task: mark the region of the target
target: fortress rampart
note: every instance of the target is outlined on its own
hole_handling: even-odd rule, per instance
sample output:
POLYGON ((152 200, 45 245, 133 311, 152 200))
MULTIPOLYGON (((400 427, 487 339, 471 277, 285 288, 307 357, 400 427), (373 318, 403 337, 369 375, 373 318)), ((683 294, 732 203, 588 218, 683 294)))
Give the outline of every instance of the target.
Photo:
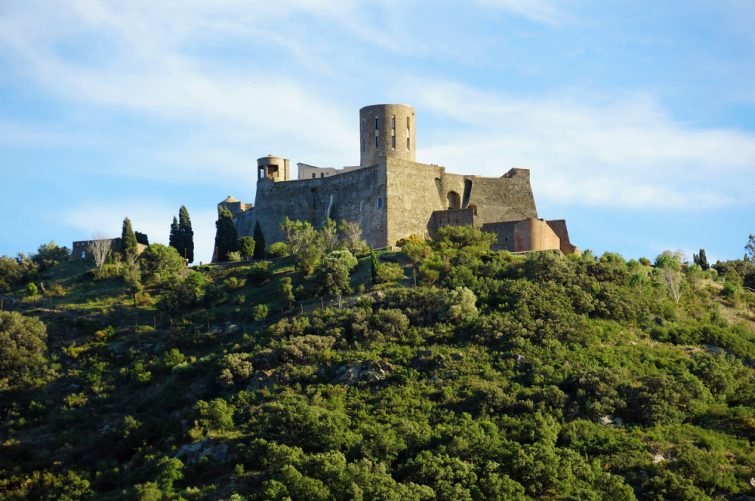
POLYGON ((416 162, 415 110, 411 106, 385 104, 364 107, 360 111, 360 167, 320 168, 299 162, 300 180, 290 180, 289 160, 271 155, 258 159, 258 177, 255 205, 245 204, 230 197, 220 204, 231 208, 238 234, 252 236, 258 224, 267 245, 283 239, 280 223, 287 217, 293 220, 305 220, 319 228, 327 219, 355 221, 361 226, 363 238, 373 247, 393 246, 401 239, 413 234, 430 235, 444 225, 472 224, 497 235, 498 241, 493 248, 521 251, 554 249, 566 254, 577 250, 570 242, 565 220, 546 221, 539 219, 531 187, 529 170, 513 168, 498 178, 447 173, 445 167, 416 162))

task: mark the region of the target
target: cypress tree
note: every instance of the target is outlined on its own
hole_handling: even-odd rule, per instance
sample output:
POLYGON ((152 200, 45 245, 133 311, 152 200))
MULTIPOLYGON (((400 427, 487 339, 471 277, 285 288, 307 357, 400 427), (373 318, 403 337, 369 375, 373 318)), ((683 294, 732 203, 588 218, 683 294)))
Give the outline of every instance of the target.
POLYGON ((222 262, 227 261, 227 256, 229 252, 239 251, 239 246, 238 235, 232 220, 232 213, 226 208, 222 206, 219 210, 218 219, 216 223, 215 252, 215 262, 222 262))
POLYGON ((191 264, 194 260, 194 252, 193 231, 188 211, 185 206, 182 205, 179 211, 178 233, 179 237, 179 246, 177 249, 180 255, 186 259, 191 264))
POLYGON ((180 252, 179 229, 178 219, 174 216, 171 226, 169 240, 169 246, 173 247, 180 252))
POLYGON ((372 281, 373 283, 377 284, 380 268, 380 263, 376 254, 373 248, 370 248, 371 275, 372 281))
POLYGON ((254 229, 253 236, 255 243, 253 258, 256 259, 263 259, 265 256, 265 250, 266 246, 265 239, 259 224, 259 221, 257 221, 254 229))
POLYGON ((123 222, 121 238, 121 249, 124 256, 136 254, 138 249, 136 237, 130 220, 127 216, 123 222))

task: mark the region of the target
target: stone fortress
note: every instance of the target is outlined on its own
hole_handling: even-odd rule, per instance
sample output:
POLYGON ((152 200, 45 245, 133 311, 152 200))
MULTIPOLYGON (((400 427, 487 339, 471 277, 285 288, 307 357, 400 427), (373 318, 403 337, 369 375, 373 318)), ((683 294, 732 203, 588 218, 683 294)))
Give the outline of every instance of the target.
POLYGON ((279 226, 285 217, 295 220, 305 220, 319 228, 327 219, 356 221, 361 226, 364 240, 374 248, 393 246, 401 239, 415 234, 432 236, 443 225, 471 225, 496 234, 498 239, 493 249, 515 251, 557 250, 566 255, 577 251, 570 241, 565 220, 539 220, 531 187, 529 170, 513 168, 498 178, 446 173, 445 167, 416 162, 416 114, 412 106, 397 104, 378 104, 360 109, 360 165, 340 168, 320 167, 298 163, 298 179, 292 180, 289 159, 268 155, 257 160, 258 176, 255 204, 241 202, 230 196, 218 205, 230 209, 239 236, 252 236, 258 224, 267 245, 285 239, 279 226))

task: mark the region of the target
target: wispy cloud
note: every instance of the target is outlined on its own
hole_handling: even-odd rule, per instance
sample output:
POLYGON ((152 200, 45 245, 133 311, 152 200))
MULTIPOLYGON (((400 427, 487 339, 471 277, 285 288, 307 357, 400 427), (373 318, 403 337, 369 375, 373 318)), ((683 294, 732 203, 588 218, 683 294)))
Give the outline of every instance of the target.
POLYGON ((709 208, 752 204, 751 188, 741 180, 755 177, 755 134, 725 129, 700 129, 676 121, 652 98, 644 95, 592 96, 564 95, 524 99, 489 93, 454 83, 419 81, 413 84, 414 102, 423 110, 456 124, 438 132, 419 153, 425 160, 446 164, 450 169, 499 175, 512 166, 534 167, 533 181, 540 196, 564 203, 640 208, 709 208), (465 132, 458 132, 459 122, 465 132))
POLYGON ((563 9, 560 2, 556 0, 477 0, 477 3, 485 7, 504 10, 529 19, 535 21, 550 24, 558 24, 569 19, 568 15, 563 9))

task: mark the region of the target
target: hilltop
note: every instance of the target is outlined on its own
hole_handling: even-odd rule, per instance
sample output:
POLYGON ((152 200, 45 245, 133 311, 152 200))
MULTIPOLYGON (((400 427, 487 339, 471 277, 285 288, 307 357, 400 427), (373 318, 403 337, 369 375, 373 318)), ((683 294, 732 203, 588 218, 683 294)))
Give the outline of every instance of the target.
POLYGON ((0 492, 4 498, 61 499, 471 499, 738 499, 753 493, 755 458, 751 444, 754 432, 755 295, 742 286, 754 276, 752 263, 743 260, 717 264, 714 271, 685 263, 669 252, 654 260, 626 260, 618 254, 562 256, 548 252, 521 254, 490 250, 490 236, 470 228, 446 227, 435 241, 407 238, 399 252, 355 248, 310 255, 305 244, 295 255, 187 269, 174 249, 153 244, 133 263, 114 261, 97 270, 88 262, 66 260, 50 246, 42 257, 5 281, 0 327, 3 356, 0 399, 0 492))

